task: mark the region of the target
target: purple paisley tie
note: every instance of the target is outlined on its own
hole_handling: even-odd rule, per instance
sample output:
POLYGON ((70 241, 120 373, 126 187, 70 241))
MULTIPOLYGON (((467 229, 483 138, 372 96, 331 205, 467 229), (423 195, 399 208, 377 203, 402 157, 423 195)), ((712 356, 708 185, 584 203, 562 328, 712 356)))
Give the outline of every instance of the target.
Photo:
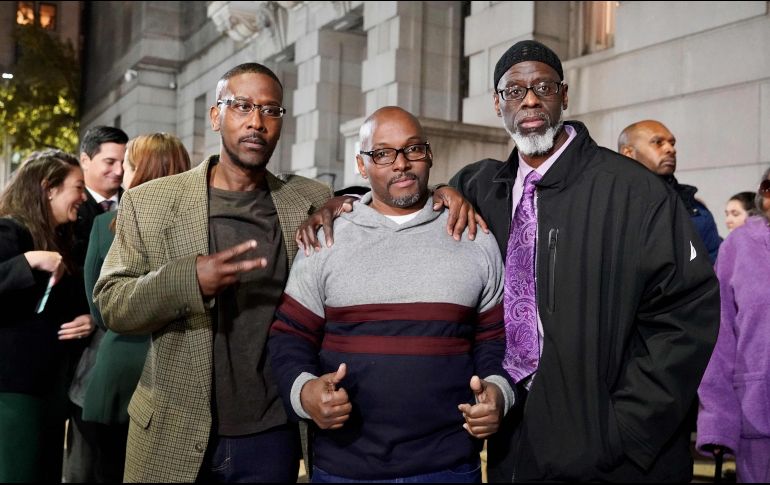
POLYGON ((503 366, 517 384, 537 369, 539 357, 539 348, 537 324, 535 270, 535 252, 537 233, 537 221, 534 204, 535 184, 541 179, 541 175, 534 170, 525 177, 523 194, 514 214, 507 249, 505 264, 504 315, 506 331, 506 349, 503 366))

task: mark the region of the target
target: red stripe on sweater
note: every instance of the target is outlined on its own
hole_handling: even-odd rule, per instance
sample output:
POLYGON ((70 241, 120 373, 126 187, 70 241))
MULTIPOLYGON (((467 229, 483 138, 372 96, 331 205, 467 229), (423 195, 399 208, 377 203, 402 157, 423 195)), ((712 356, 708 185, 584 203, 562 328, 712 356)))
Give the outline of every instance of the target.
POLYGON ((504 320, 504 311, 503 304, 501 303, 482 313, 478 315, 478 323, 481 325, 486 325, 498 323, 504 320))
POLYGON ((297 323, 302 325, 312 332, 318 331, 323 328, 325 321, 324 317, 320 317, 305 307, 286 293, 284 293, 280 303, 276 311, 282 313, 289 319, 297 323))

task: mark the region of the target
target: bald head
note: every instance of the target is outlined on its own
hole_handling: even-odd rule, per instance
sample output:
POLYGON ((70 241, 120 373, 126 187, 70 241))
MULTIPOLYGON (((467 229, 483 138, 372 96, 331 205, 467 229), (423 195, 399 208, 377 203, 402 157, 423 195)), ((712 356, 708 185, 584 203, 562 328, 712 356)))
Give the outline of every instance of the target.
POLYGON ((401 215, 420 210, 428 196, 427 184, 432 160, 432 154, 422 127, 418 120, 410 113, 401 108, 392 106, 378 109, 364 121, 359 133, 360 148, 361 152, 357 156, 358 169, 362 177, 369 180, 372 188, 372 207, 382 213, 388 215, 401 215))
POLYGON ((392 106, 387 106, 377 110, 364 121, 359 131, 359 141, 362 150, 370 151, 376 142, 373 138, 378 126, 387 125, 403 125, 404 128, 409 130, 414 134, 416 138, 425 139, 423 128, 415 116, 400 107, 392 106))
POLYGON ((676 140, 673 134, 660 122, 653 120, 645 120, 631 124, 622 131, 618 139, 618 152, 637 161, 656 174, 664 176, 671 175, 676 171, 676 150, 675 146, 676 140))

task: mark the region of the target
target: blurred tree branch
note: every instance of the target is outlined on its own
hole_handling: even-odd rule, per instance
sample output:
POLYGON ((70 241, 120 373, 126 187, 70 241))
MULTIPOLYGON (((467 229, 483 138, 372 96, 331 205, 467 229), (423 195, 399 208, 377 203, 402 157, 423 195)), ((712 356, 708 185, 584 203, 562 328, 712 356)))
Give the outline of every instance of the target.
POLYGON ((80 67, 74 47, 70 41, 63 42, 39 26, 33 25, 16 26, 14 37, 20 49, 20 54, 13 79, 0 82, 0 144, 4 140, 12 140, 11 150, 23 156, 32 151, 52 146, 76 154, 78 146, 80 67))

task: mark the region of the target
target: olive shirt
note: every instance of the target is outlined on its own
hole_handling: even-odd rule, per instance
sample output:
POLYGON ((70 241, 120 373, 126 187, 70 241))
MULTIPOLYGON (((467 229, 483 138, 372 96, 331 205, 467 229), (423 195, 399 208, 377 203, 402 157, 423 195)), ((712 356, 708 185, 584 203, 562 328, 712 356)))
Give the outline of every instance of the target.
POLYGON ((267 267, 239 275, 239 283, 227 288, 217 297, 214 312, 214 396, 216 428, 220 436, 239 436, 256 433, 286 423, 287 418, 274 381, 267 352, 266 342, 275 311, 288 277, 288 262, 276 209, 269 192, 266 188, 246 192, 228 191, 210 187, 209 192, 209 244, 212 252, 219 252, 250 239, 257 240, 257 247, 243 258, 266 257, 267 267))

